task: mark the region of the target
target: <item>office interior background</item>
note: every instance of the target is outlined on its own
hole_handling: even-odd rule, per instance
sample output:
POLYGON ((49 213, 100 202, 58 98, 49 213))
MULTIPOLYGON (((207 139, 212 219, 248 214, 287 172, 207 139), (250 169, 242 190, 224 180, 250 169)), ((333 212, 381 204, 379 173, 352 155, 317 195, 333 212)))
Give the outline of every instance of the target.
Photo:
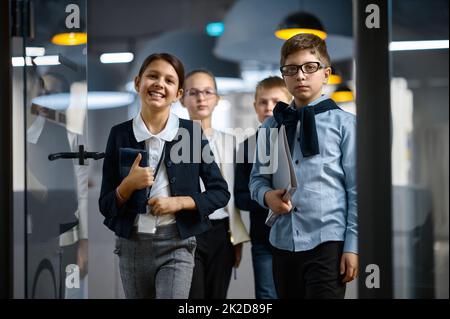
MULTIPOLYGON (((218 129, 257 128, 258 124, 253 108, 254 90, 257 82, 270 75, 278 75, 280 49, 283 41, 273 34, 279 24, 291 14, 307 12, 320 21, 328 35, 326 39, 335 75, 324 89, 344 109, 358 116, 358 170, 361 270, 359 278, 348 286, 346 298, 449 298, 449 193, 448 0, 353 1, 349 0, 180 0, 158 1, 134 0, 12 0, 2 3, 1 24, 2 43, 9 43, 2 56, 2 85, 2 109, 9 111, 1 115, 3 127, 0 151, 2 169, 1 203, 1 250, 2 296, 14 298, 124 298, 114 247, 114 234, 103 225, 98 206, 103 161, 95 156, 104 151, 110 127, 135 116, 139 109, 139 102, 132 82, 144 57, 154 52, 170 52, 181 58, 187 71, 202 67, 211 70, 216 76, 221 99, 213 115, 213 127, 218 129), (365 10, 370 3, 379 5, 381 25, 371 29, 364 24, 369 13, 365 10), (80 147, 93 155, 86 160, 49 158, 50 154, 80 151, 80 147), (381 278, 381 288, 368 288, 365 282, 372 265, 378 265, 381 278), (79 25, 67 26, 67 16, 79 11, 79 25), (69 277, 79 270, 79 285, 67 285, 69 277), (67 39, 62 34, 73 32, 67 39)), ((242 262, 230 284, 228 298, 254 298, 253 274, 250 250, 251 244, 245 243, 242 262)), ((187 111, 178 103, 171 110, 183 118, 188 118, 187 111)), ((241 211, 244 222, 249 226, 248 212, 241 211)))

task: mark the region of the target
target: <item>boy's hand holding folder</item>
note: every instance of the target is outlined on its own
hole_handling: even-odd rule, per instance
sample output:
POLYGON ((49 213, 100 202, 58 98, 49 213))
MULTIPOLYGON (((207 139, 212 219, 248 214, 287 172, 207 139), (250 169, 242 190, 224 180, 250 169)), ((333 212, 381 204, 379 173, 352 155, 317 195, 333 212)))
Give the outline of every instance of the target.
POLYGON ((292 158, 287 139, 284 125, 282 125, 279 130, 277 147, 276 152, 271 153, 271 161, 277 163, 277 169, 272 176, 272 186, 274 190, 266 192, 265 197, 266 204, 270 209, 265 224, 271 227, 280 214, 289 213, 292 209, 291 197, 295 192, 297 188, 297 180, 294 167, 292 162, 292 158))
POLYGON ((267 204, 275 214, 282 214, 290 212, 291 211, 292 207, 289 194, 285 189, 274 189, 276 190, 268 191, 265 195, 265 199, 267 204))

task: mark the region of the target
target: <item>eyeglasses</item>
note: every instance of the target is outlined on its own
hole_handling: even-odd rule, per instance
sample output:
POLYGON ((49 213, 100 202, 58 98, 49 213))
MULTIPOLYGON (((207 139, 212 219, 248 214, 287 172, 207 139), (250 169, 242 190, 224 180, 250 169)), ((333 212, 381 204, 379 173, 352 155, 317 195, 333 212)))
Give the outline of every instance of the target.
POLYGON ((185 91, 185 96, 192 97, 199 97, 201 93, 202 94, 203 94, 206 99, 211 98, 217 95, 216 91, 212 89, 199 90, 195 89, 189 89, 185 91))
POLYGON ((320 68, 325 68, 325 65, 319 62, 308 62, 301 65, 285 65, 280 67, 280 70, 283 76, 292 76, 296 75, 299 71, 299 68, 305 74, 309 74, 317 72, 320 68))

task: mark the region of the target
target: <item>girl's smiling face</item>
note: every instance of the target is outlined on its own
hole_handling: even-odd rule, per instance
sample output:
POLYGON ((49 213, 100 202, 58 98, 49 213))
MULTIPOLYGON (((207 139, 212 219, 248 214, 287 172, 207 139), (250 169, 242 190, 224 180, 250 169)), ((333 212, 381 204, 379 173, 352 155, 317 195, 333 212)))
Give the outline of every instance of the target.
POLYGON ((135 88, 141 99, 142 107, 148 107, 151 109, 161 109, 169 106, 181 97, 183 90, 179 88, 179 80, 177 72, 171 64, 161 58, 153 61, 147 66, 142 75, 135 78, 135 88))

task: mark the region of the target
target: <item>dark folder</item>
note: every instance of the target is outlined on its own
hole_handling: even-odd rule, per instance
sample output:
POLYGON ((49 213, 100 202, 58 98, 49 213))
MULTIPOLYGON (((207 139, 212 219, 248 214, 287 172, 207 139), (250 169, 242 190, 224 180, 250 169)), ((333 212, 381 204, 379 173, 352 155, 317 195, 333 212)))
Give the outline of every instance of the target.
MULTIPOLYGON (((119 148, 119 159, 120 175, 121 181, 128 175, 133 164, 138 154, 141 153, 142 157, 139 166, 142 167, 148 167, 148 155, 147 151, 141 149, 127 148, 119 148)), ((146 213, 146 209, 149 192, 148 187, 143 189, 134 191, 127 203, 128 208, 135 211, 140 214, 146 213)))

